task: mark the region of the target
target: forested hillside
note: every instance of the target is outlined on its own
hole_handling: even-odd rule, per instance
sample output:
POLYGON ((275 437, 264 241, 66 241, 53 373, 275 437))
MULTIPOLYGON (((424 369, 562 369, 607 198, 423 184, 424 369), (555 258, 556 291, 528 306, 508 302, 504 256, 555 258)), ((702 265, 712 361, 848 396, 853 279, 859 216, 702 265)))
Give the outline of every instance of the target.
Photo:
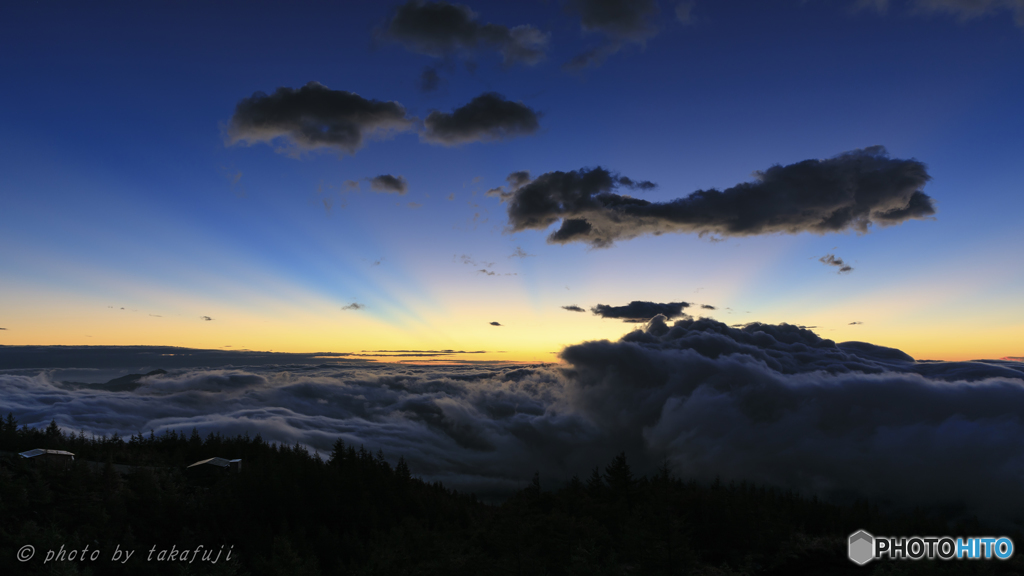
POLYGON ((0 460, 0 574, 436 574, 440 575, 515 574, 709 574, 1024 573, 1019 560, 974 562, 875 562, 861 569, 846 559, 846 536, 861 527, 879 535, 987 534, 986 527, 968 521, 949 526, 944 518, 921 511, 886 515, 867 503, 844 507, 761 486, 715 483, 703 485, 676 477, 667 466, 651 477, 634 475, 624 454, 586 477, 551 490, 538 479, 497 506, 416 478, 400 456, 393 466, 384 455, 338 441, 326 460, 299 447, 268 444, 260 438, 176 433, 118 439, 65 435, 55 423, 43 430, 20 427, 12 414, 0 426, 0 450, 13 453, 40 447, 75 452, 75 464, 65 469, 31 462, 11 454, 0 460), (241 473, 197 474, 183 470, 187 464, 214 456, 243 459, 241 473), (61 550, 101 551, 96 560, 45 561, 47 552, 61 550), (161 550, 197 550, 194 558, 159 559, 161 550), (15 556, 26 543, 35 547, 35 557, 20 563, 15 556), (112 561, 114 550, 135 550, 133 557, 112 561))

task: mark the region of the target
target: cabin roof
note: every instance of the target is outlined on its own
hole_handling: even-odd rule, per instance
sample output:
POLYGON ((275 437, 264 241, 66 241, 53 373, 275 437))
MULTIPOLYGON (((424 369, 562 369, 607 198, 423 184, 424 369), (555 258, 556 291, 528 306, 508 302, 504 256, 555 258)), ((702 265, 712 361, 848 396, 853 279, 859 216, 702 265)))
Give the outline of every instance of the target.
POLYGON ((34 449, 18 454, 24 458, 31 458, 45 454, 74 457, 74 454, 70 452, 61 450, 38 449, 34 449))
POLYGON ((188 466, 187 468, 191 468, 207 464, 223 468, 227 468, 232 462, 240 462, 242 459, 236 459, 230 460, 218 457, 215 457, 199 461, 198 461, 188 466))

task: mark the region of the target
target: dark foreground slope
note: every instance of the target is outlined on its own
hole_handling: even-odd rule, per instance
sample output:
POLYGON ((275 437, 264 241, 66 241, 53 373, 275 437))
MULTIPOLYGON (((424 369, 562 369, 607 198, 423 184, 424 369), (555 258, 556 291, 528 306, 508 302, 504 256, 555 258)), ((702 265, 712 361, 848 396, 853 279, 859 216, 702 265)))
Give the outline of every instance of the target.
POLYGON ((583 480, 575 478, 556 491, 547 491, 536 481, 497 507, 413 477, 403 460, 392 466, 382 456, 338 442, 328 461, 299 447, 276 446, 255 438, 168 434, 122 440, 63 435, 56 424, 45 430, 19 428, 11 416, 0 429, 0 449, 9 453, 0 463, 0 574, 439 574, 686 574, 1023 573, 1021 561, 951 562, 875 562, 861 569, 846 560, 845 536, 858 529, 893 535, 934 534, 985 535, 987 528, 968 522, 950 526, 934 513, 882 514, 867 504, 841 507, 760 486, 686 483, 664 468, 652 478, 633 476, 624 454, 583 480), (65 469, 28 463, 9 454, 36 447, 65 449, 76 453, 76 464, 65 469), (243 459, 242 473, 197 475, 183 470, 182 464, 214 456, 243 459), (35 547, 33 558, 22 563, 15 557, 25 544, 35 547), (70 552, 87 548, 85 561, 69 559, 70 552), (44 562, 50 550, 57 556, 63 545, 64 558, 44 562))

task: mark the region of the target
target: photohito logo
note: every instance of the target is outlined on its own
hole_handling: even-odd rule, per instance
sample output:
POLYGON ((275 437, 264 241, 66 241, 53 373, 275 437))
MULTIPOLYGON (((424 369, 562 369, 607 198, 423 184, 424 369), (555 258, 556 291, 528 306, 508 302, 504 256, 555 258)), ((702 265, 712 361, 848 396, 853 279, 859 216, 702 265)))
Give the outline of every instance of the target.
POLYGON ((919 560, 924 558, 948 560, 955 559, 1009 559, 1013 553, 1013 541, 1007 537, 982 537, 956 538, 948 536, 936 537, 898 537, 874 536, 862 529, 848 536, 848 557, 856 564, 863 565, 872 560, 882 558, 919 560))

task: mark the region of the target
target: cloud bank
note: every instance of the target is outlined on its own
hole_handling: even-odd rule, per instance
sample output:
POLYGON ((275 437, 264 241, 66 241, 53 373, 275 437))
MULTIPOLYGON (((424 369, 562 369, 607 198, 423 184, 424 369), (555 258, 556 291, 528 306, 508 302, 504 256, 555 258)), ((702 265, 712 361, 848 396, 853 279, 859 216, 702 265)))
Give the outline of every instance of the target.
POLYGON ((518 136, 532 134, 539 129, 539 113, 519 102, 508 101, 501 94, 490 92, 478 96, 464 106, 455 109, 450 113, 432 111, 424 121, 424 131, 421 136, 425 141, 446 146, 453 146, 473 142, 506 139, 518 136))
POLYGON ((852 230, 866 234, 872 225, 886 226, 929 217, 936 212, 931 198, 921 190, 930 179, 923 162, 890 158, 882 146, 849 151, 825 160, 808 160, 784 166, 778 165, 755 173, 755 181, 739 184, 725 190, 699 190, 685 197, 665 202, 653 202, 616 193, 619 187, 646 189, 654 185, 648 182, 637 182, 599 167, 567 172, 549 172, 525 182, 509 175, 510 189, 499 188, 488 192, 506 200, 510 231, 516 232, 531 229, 544 230, 560 220, 560 227, 548 236, 548 243, 586 242, 594 247, 610 247, 614 242, 648 234, 693 233, 732 236, 810 232, 821 234, 852 230))
POLYGON ((298 89, 279 87, 271 96, 259 91, 239 102, 227 127, 228 143, 249 145, 260 142, 267 143, 280 139, 286 143, 279 151, 294 153, 323 147, 353 154, 362 146, 365 139, 411 129, 414 121, 406 117, 406 109, 399 103, 366 99, 352 92, 330 89, 316 82, 310 82, 298 89))
POLYGON ((443 57, 461 53, 469 57, 484 46, 497 50, 502 56, 505 66, 518 63, 533 65, 544 59, 549 35, 530 25, 521 25, 510 28, 495 24, 482 24, 478 22, 478 15, 467 6, 445 2, 425 2, 418 0, 411 0, 398 8, 382 30, 378 31, 379 36, 399 43, 411 51, 435 57, 443 57))
POLYGON ((0 412, 13 411, 21 423, 40 427, 54 418, 65 429, 111 434, 174 430, 260 435, 269 441, 304 444, 326 454, 336 438, 384 451, 393 460, 402 454, 417 474, 462 490, 495 494, 522 486, 537 469, 548 486, 582 475, 624 449, 638 473, 652 472, 665 457, 682 477, 756 481, 831 498, 869 497, 902 505, 940 506, 1005 519, 1019 513, 1024 497, 1024 363, 1018 361, 918 362, 898 350, 860 342, 835 343, 797 326, 752 324, 735 329, 709 319, 682 319, 670 325, 660 316, 617 341, 588 341, 562 350, 564 365, 510 366, 288 365, 176 370, 140 377, 134 390, 104 390, 59 381, 51 370, 0 372, 0 412))

